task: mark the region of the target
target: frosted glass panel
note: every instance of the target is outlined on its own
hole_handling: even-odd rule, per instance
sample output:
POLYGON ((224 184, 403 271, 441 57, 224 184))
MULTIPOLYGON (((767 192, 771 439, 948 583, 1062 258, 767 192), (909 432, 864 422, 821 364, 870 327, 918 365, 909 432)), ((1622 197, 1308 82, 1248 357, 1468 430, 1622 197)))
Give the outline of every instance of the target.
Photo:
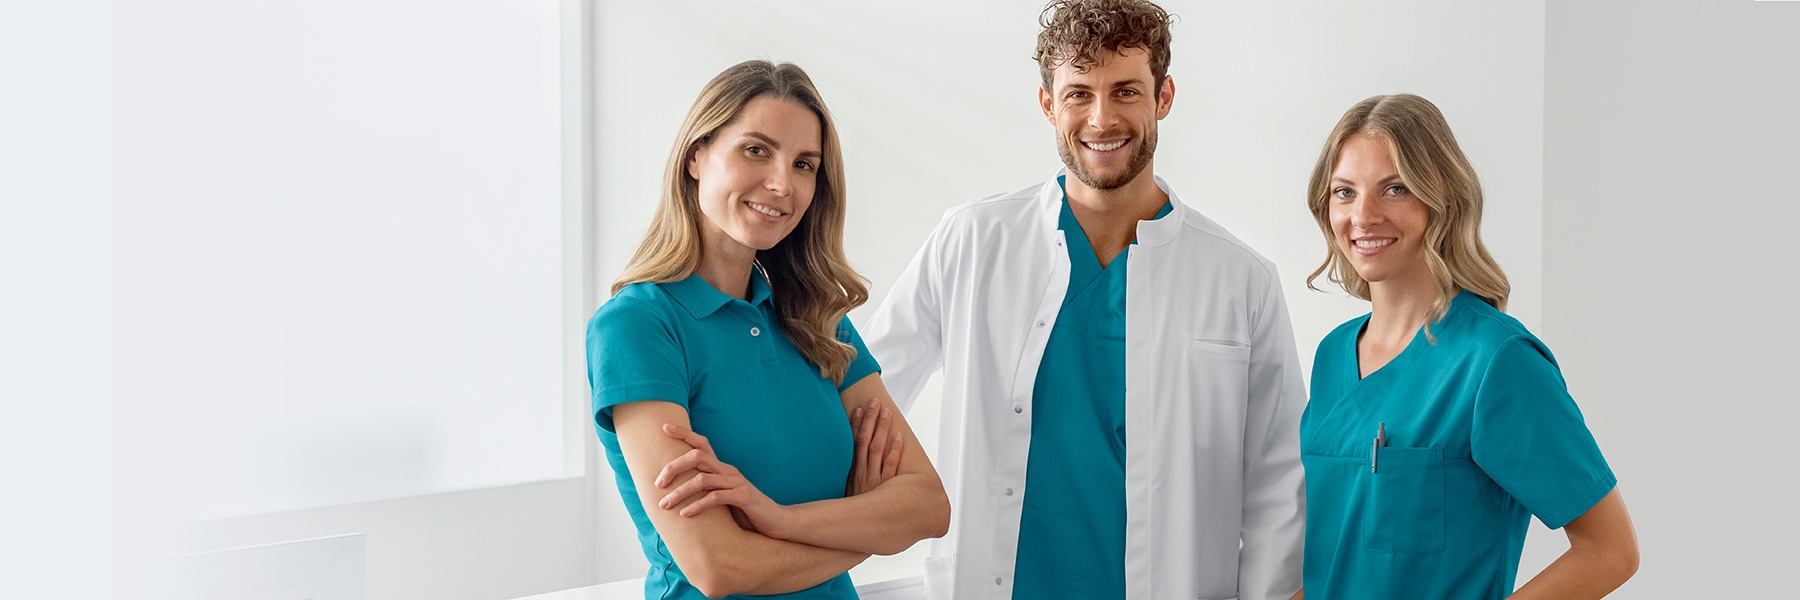
POLYGON ((290 2, 165 2, 119 9, 115 55, 120 93, 113 161, 118 200, 114 207, 115 323, 115 387, 139 398, 120 415, 153 455, 183 516, 206 518, 527 482, 562 477, 562 232, 559 3, 550 0, 340 1, 290 2))

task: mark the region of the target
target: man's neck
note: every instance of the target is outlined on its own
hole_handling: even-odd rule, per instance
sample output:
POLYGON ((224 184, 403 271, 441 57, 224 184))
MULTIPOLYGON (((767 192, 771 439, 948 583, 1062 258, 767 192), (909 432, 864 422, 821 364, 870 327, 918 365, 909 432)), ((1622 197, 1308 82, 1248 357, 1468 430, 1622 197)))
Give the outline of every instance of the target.
POLYGON ((1168 195, 1156 185, 1150 168, 1146 168, 1137 178, 1120 188, 1105 190, 1091 188, 1073 177, 1065 178, 1064 187, 1072 213, 1088 239, 1102 267, 1106 266, 1136 239, 1138 221, 1153 220, 1164 204, 1168 203, 1168 195))

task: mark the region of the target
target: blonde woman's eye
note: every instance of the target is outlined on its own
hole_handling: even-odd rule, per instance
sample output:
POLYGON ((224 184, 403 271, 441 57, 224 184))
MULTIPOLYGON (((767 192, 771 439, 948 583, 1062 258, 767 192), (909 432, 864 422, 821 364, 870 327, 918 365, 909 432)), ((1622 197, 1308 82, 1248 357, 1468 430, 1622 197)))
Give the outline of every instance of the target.
POLYGON ((762 156, 768 153, 766 150, 760 146, 752 145, 746 147, 745 152, 754 156, 762 156))
POLYGON ((1402 185, 1393 185, 1386 189, 1389 195, 1403 195, 1407 193, 1407 188, 1402 185))
POLYGON ((1332 195, 1341 199, 1347 199, 1351 197, 1352 193, 1348 188, 1337 188, 1332 191, 1332 195))

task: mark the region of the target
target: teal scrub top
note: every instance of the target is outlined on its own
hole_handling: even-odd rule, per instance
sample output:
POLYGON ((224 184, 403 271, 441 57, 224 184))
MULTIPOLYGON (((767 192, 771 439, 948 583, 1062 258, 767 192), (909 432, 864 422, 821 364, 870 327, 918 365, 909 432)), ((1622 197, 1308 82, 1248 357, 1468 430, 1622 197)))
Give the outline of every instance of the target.
MULTIPOLYGON (((621 452, 612 421, 612 407, 627 402, 654 400, 673 402, 687 409, 693 430, 707 437, 720 460, 733 466, 776 503, 788 505, 843 497, 852 459, 853 437, 839 392, 880 369, 847 317, 839 323, 838 337, 858 351, 841 385, 834 385, 794 347, 779 328, 768 285, 759 271, 751 276, 749 302, 721 293, 696 275, 676 283, 632 283, 604 304, 587 324, 588 370, 596 425, 622 499, 636 527, 640 544, 651 566, 645 580, 645 598, 698 600, 704 597, 681 572, 645 512, 621 452)), ((857 596, 847 572, 808 590, 758 598, 854 600, 857 596)))
POLYGON ((1420 598, 1449 599, 1499 599, 1511 594, 1531 514, 1555 530, 1583 514, 1612 490, 1617 482, 1569 393, 1550 350, 1517 321, 1465 290, 1454 297, 1445 318, 1430 326, 1435 345, 1420 331, 1399 356, 1366 378, 1359 378, 1356 343, 1368 320, 1367 315, 1339 326, 1320 343, 1313 368, 1312 398, 1300 421, 1307 504, 1303 578, 1309 600, 1420 598), (1381 424, 1385 423, 1386 446, 1371 452, 1381 424))
MULTIPOLYGON (((1124 551, 1126 514, 1124 473, 1125 319, 1126 272, 1130 249, 1120 253, 1103 269, 1086 235, 1074 217, 1065 196, 1059 220, 1071 264, 1069 285, 1039 365, 1033 392, 1032 430, 1013 588, 1014 599, 1069 598, 1110 599, 1124 597, 1124 551)), ((1165 204, 1156 217, 1167 215, 1173 206, 1165 204)))

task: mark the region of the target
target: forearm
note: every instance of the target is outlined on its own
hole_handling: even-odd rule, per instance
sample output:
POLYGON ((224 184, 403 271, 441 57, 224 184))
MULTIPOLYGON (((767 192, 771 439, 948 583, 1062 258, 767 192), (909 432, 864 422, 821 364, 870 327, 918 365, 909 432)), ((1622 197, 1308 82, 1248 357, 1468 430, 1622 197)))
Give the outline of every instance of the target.
POLYGON ((866 493, 848 497, 789 506, 790 525, 775 534, 787 540, 817 546, 872 554, 891 555, 905 550, 921 539, 943 536, 949 519, 949 506, 938 479, 926 473, 902 473, 866 493))
POLYGON ((1624 583, 1635 571, 1637 561, 1597 546, 1573 546, 1550 565, 1510 596, 1514 600, 1569 600, 1602 598, 1624 583))
POLYGON ((753 532, 739 531, 709 545, 702 573, 687 572, 689 579, 710 596, 733 594, 768 595, 794 592, 814 587, 847 571, 868 558, 869 553, 826 548, 790 541, 775 540, 753 532))

